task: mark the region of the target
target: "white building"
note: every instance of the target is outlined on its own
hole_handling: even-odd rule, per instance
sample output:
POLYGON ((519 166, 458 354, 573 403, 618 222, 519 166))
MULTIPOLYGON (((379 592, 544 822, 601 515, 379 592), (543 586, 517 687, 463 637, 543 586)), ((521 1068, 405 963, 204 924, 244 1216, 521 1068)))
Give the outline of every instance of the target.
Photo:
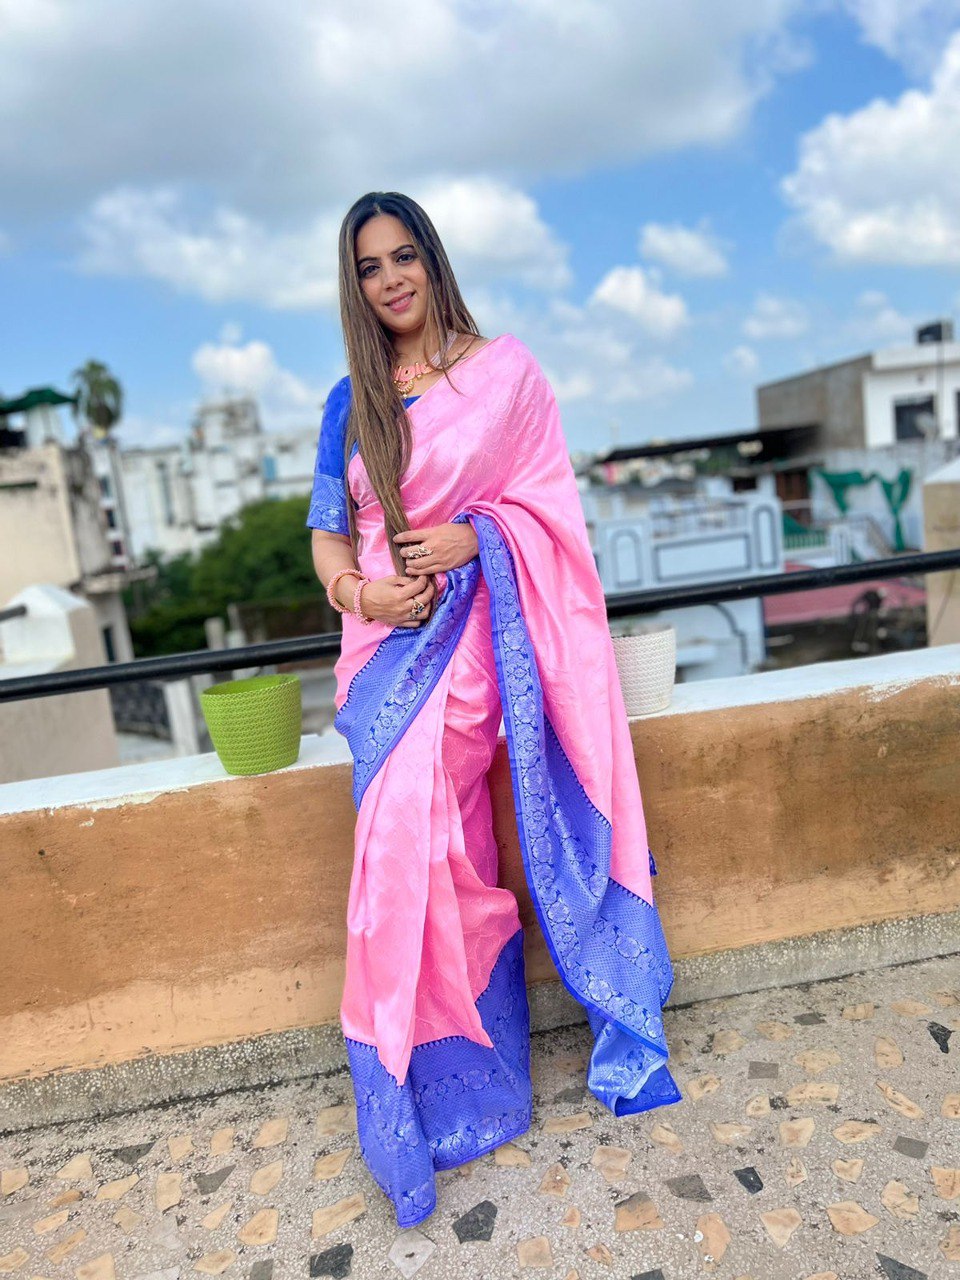
POLYGON ((914 346, 885 349, 761 385, 757 389, 757 413, 760 430, 804 430, 804 445, 790 460, 792 467, 806 466, 808 474, 807 493, 796 493, 796 504, 785 503, 788 513, 820 523, 839 515, 855 514, 876 522, 878 531, 894 550, 923 546, 922 481, 960 452, 960 343, 954 342, 952 323, 941 321, 918 329, 914 346))
MULTIPOLYGON (((772 574, 783 571, 782 511, 771 477, 762 478, 758 491, 734 492, 727 477, 717 476, 650 487, 635 483, 580 487, 580 497, 599 574, 607 596, 772 574)), ((689 680, 741 674, 756 668, 766 656, 762 602, 757 597, 712 604, 665 608, 642 620, 673 623, 677 633, 677 666, 680 679, 689 680)))
POLYGON ((863 422, 866 447, 875 448, 911 440, 957 440, 960 436, 960 343, 950 341, 877 351, 872 356, 872 365, 863 378, 863 422))
POLYGON ((134 560, 141 561, 148 548, 156 549, 165 557, 194 552, 215 538, 222 524, 248 504, 268 498, 307 497, 312 486, 319 425, 292 431, 264 431, 253 399, 233 399, 205 405, 198 414, 189 436, 178 445, 135 447, 121 450, 120 461, 134 560))
POLYGON ((761 385, 757 389, 758 424, 765 429, 812 425, 817 429, 812 444, 818 448, 884 448, 906 441, 957 440, 960 436, 960 343, 954 342, 952 324, 944 321, 918 330, 915 345, 877 351, 761 385), (940 340, 924 337, 933 332, 940 340))
POLYGON ((59 587, 91 603, 102 640, 102 661, 128 661, 133 654, 121 591, 144 571, 128 570, 119 563, 102 500, 102 488, 86 438, 67 444, 57 408, 70 400, 49 388, 40 388, 17 401, 2 402, 0 442, 0 542, 8 551, 0 563, 0 606, 37 583, 59 587), (11 427, 14 420, 24 422, 21 430, 11 427))

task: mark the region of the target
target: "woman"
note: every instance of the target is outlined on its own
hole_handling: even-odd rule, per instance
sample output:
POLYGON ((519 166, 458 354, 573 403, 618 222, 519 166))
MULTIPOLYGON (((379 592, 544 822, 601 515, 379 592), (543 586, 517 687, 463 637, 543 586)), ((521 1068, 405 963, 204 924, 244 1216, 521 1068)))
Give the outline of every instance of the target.
POLYGON ((595 1041, 586 1078, 591 1091, 619 1116, 679 1099, 668 1069, 661 1013, 673 976, 652 898, 650 857, 630 735, 598 576, 553 393, 529 349, 510 334, 484 340, 467 310, 434 227, 420 206, 398 193, 372 193, 359 199, 343 219, 339 247, 341 313, 350 375, 334 387, 324 408, 310 516, 316 571, 344 620, 334 723, 352 747, 357 825, 347 917, 346 977, 340 1013, 356 1097, 360 1148, 375 1179, 394 1204, 400 1227, 419 1223, 436 1208, 434 1172, 466 1162, 523 1133, 530 1125, 529 1027, 520 923, 513 894, 497 884, 497 854, 486 775, 504 718, 524 872, 558 974, 585 1007, 595 1041))

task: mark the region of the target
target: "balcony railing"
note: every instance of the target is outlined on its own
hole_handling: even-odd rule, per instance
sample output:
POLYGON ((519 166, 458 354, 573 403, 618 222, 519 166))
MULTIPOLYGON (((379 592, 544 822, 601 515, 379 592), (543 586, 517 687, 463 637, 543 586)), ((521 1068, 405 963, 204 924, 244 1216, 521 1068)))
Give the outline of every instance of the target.
MULTIPOLYGON (((340 645, 340 632, 213 650, 202 650, 88 668, 0 680, 0 702, 85 691, 148 678, 170 678, 264 666, 268 664, 337 655, 340 645)), ((690 606, 810 590, 830 586, 960 569, 960 548, 937 552, 915 553, 848 565, 832 566, 771 575, 755 575, 716 582, 606 596, 607 617, 613 619, 690 606)))

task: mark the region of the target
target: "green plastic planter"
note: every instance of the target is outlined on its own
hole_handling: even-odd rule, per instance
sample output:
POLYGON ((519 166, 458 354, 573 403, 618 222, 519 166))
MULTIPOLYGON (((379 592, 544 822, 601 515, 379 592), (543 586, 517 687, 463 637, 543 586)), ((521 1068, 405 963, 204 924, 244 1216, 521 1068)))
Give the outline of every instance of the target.
POLYGON ((259 774, 282 768, 295 763, 299 755, 302 720, 301 684, 298 675, 285 673, 259 676, 217 684, 201 691, 201 706, 214 748, 226 771, 235 775, 259 774))

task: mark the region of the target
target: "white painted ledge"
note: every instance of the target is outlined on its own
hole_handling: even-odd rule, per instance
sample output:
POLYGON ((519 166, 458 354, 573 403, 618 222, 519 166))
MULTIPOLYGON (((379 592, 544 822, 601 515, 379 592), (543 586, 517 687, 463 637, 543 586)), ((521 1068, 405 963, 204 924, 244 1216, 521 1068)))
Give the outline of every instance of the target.
POLYGON ((634 718, 646 722, 673 715, 810 698, 856 689, 875 692, 878 698, 921 681, 938 678, 950 684, 960 684, 960 643, 869 657, 811 664, 806 666, 676 684, 670 705, 663 710, 634 718))
MULTIPOLYGON (((215 752, 143 762, 100 770, 28 780, 0 785, 0 815, 44 809, 54 811, 73 806, 104 808, 130 803, 148 803, 162 794, 215 782, 242 779, 225 771, 215 752)), ((333 729, 321 734, 302 735, 298 760, 281 772, 352 762, 346 739, 333 729)))
MULTIPOLYGON (((677 684, 669 708, 634 719, 648 723, 668 716, 815 697, 858 688, 877 698, 933 677, 960 686, 960 644, 746 675, 677 684)), ((41 810, 55 811, 67 807, 105 808, 130 803, 145 803, 170 792, 221 781, 239 780, 225 771, 215 752, 0 785, 0 815, 41 810)), ((299 760, 287 770, 351 763, 350 751, 343 736, 331 728, 322 733, 302 736, 299 760)))

